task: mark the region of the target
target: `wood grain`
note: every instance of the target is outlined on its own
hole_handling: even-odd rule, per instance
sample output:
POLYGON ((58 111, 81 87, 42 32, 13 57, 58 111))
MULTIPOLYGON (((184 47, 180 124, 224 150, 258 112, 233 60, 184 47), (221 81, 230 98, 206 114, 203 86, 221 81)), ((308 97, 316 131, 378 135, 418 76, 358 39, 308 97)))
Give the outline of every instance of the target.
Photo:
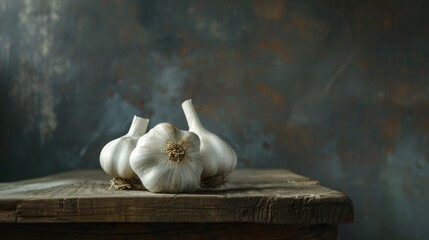
POLYGON ((0 184, 0 222, 34 223, 59 222, 144 222, 148 223, 169 222, 191 222, 198 223, 235 222, 285 224, 325 224, 348 223, 353 221, 353 205, 350 199, 342 193, 320 186, 318 182, 286 170, 267 170, 239 170, 231 174, 229 181, 223 189, 208 191, 198 191, 192 194, 156 194, 145 191, 127 191, 109 190, 109 177, 101 171, 92 170, 76 171, 35 179, 17 182, 0 184))
POLYGON ((259 240, 266 239, 338 239, 338 235, 337 226, 328 224, 314 225, 277 225, 263 224, 241 223, 176 223, 172 224, 150 223, 104 223, 100 224, 90 223, 50 223, 46 224, 0 224, 0 231, 2 236, 6 239, 83 239, 99 239, 114 240, 125 239, 129 240, 134 239, 185 239, 189 240, 212 239, 235 239, 240 240, 244 239, 248 240, 255 239, 259 240))

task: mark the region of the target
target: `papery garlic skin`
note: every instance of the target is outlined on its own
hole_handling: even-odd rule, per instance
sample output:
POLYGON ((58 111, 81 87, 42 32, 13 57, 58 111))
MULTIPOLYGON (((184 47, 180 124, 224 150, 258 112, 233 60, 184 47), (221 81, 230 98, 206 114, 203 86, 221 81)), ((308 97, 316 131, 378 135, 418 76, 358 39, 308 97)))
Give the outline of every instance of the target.
POLYGON ((102 168, 107 174, 113 178, 121 178, 126 179, 137 178, 137 176, 132 169, 129 162, 129 158, 131 153, 134 149, 140 137, 145 134, 149 121, 150 120, 134 116, 129 132, 125 135, 117 139, 111 141, 104 146, 100 154, 100 164, 102 168))
POLYGON ((201 143, 200 152, 202 156, 203 164, 204 164, 202 176, 202 180, 212 177, 224 177, 232 172, 236 168, 237 162, 237 156, 234 150, 224 141, 221 138, 205 129, 202 125, 192 103, 192 100, 188 99, 182 103, 182 107, 189 126, 189 131, 196 133, 200 138, 201 143))
POLYGON ((133 170, 139 177, 145 188, 152 192, 180 193, 181 192, 192 192, 199 189, 201 173, 203 168, 199 151, 200 147, 200 138, 194 133, 180 130, 168 123, 160 123, 153 128, 146 134, 140 138, 130 157, 130 163, 133 170))

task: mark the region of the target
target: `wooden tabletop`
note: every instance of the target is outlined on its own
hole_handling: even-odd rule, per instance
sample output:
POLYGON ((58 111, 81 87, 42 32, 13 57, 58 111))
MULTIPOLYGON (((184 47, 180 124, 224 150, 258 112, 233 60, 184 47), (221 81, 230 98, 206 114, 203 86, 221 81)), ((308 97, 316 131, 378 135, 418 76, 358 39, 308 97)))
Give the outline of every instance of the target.
POLYGON ((229 176, 229 181, 222 189, 206 191, 200 190, 192 194, 157 194, 142 190, 137 191, 109 189, 109 178, 104 172, 96 170, 88 170, 68 172, 41 178, 9 183, 0 183, 0 222, 17 223, 66 222, 142 222, 150 223, 163 222, 192 222, 196 223, 237 222, 283 224, 298 224, 349 223, 353 221, 353 203, 345 194, 319 185, 319 182, 283 169, 236 170, 229 176))

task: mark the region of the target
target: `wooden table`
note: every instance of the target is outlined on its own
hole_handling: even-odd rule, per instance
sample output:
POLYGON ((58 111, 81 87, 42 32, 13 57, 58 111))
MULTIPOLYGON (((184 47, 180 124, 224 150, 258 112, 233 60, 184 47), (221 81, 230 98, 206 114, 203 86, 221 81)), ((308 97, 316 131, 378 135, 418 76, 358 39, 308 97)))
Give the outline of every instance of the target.
POLYGON ((109 178, 104 172, 95 170, 74 171, 30 180, 0 184, 0 239, 59 239, 55 235, 65 239, 75 238, 86 239, 175 239, 179 238, 194 239, 306 239, 338 239, 338 223, 351 223, 353 219, 353 203, 345 194, 319 185, 319 182, 283 169, 262 169, 260 170, 238 170, 231 174, 229 181, 223 189, 207 191, 201 190, 191 194, 156 194, 145 191, 129 191, 109 190, 109 178))

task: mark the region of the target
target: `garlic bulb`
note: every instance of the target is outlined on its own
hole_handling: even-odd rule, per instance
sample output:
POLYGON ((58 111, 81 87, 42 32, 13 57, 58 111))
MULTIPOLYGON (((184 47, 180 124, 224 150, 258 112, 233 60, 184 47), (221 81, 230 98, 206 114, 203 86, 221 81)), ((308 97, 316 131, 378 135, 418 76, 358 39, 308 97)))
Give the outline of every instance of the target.
POLYGON ((203 127, 190 99, 182 102, 182 107, 186 117, 189 127, 189 131, 196 133, 200 138, 201 144, 200 151, 204 165, 202 174, 201 185, 204 188, 217 188, 221 186, 225 183, 225 176, 232 172, 236 168, 237 162, 237 157, 235 152, 229 145, 216 135, 210 132, 203 127))
POLYGON ((132 185, 137 181, 132 180, 137 178, 136 174, 133 171, 130 165, 129 160, 130 155, 132 151, 135 147, 139 138, 145 134, 149 121, 150 120, 134 116, 129 132, 125 135, 117 139, 111 141, 104 146, 101 152, 100 157, 100 164, 104 171, 110 176, 114 178, 112 181, 112 185, 119 189, 126 188, 130 189, 132 185))
POLYGON ((202 164, 199 153, 200 145, 199 137, 194 133, 180 130, 168 123, 160 123, 140 138, 130 157, 130 163, 133 170, 139 177, 145 188, 152 192, 166 192, 170 193, 189 192, 193 192, 199 187, 202 168, 202 164))

